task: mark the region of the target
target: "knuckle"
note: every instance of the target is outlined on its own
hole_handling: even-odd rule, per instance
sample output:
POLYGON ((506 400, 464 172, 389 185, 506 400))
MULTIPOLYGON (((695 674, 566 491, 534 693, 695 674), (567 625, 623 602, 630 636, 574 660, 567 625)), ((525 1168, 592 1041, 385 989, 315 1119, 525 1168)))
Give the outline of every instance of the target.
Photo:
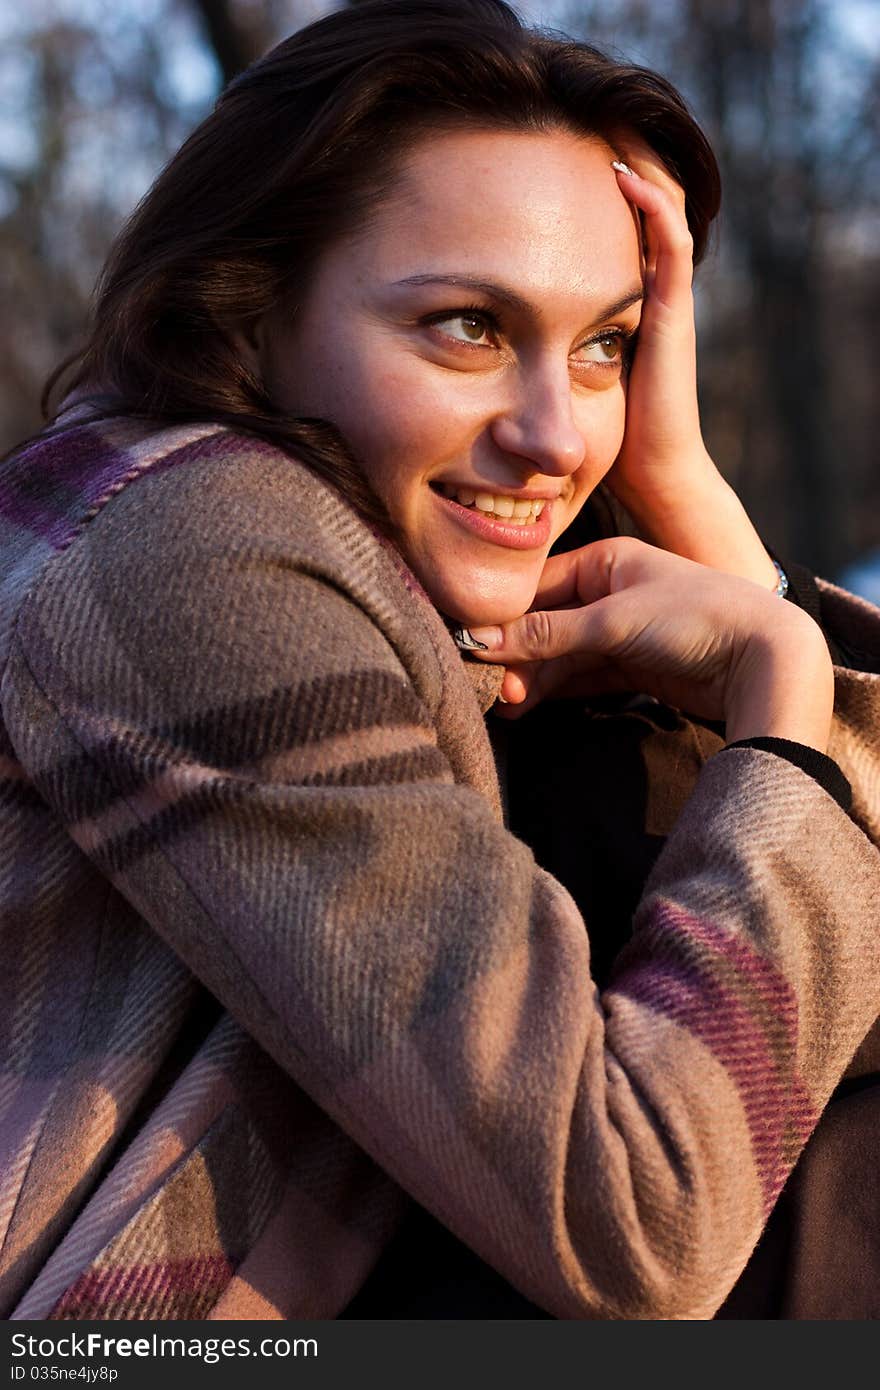
POLYGON ((612 592, 631 583, 640 574, 644 562, 652 548, 638 538, 627 536, 607 537, 596 544, 595 561, 597 573, 603 576, 602 585, 606 592, 612 592))
POLYGON ((640 560, 650 548, 647 543, 635 537, 629 536, 619 536, 611 539, 608 543, 609 560, 613 563, 632 562, 640 560))
POLYGON ((551 621, 548 613, 538 610, 524 615, 522 619, 522 637, 525 648, 530 652, 542 653, 549 648, 552 634, 551 621))
POLYGON ((683 187, 668 174, 664 174, 660 182, 663 194, 672 209, 678 214, 683 214, 686 206, 686 193, 683 187))

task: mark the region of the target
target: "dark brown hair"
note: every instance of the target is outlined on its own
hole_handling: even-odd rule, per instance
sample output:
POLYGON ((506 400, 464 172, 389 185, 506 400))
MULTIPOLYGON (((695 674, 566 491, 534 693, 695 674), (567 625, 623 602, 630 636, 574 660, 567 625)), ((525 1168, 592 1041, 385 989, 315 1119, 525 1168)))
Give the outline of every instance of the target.
POLYGON ((718 169, 710 146, 673 86, 652 71, 616 62, 590 46, 524 27, 503 0, 369 0, 316 21, 283 42, 231 82, 209 115, 166 166, 119 236, 98 284, 91 332, 85 348, 60 366, 47 383, 43 409, 62 378, 70 389, 99 389, 104 411, 133 413, 163 422, 214 419, 278 443, 339 485, 360 509, 380 521, 378 506, 339 434, 325 422, 290 419, 275 409, 262 383, 238 356, 228 333, 306 285, 317 259, 332 241, 351 231, 382 198, 406 149, 432 132, 460 127, 536 131, 561 127, 614 142, 615 133, 635 132, 652 147, 685 189, 687 215, 698 260, 720 200, 718 169))

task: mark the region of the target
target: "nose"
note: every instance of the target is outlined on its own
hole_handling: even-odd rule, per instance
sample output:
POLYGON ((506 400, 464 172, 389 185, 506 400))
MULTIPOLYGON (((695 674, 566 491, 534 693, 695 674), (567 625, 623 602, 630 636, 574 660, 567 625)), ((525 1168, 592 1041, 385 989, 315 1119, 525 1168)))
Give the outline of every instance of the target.
POLYGON ((506 454, 518 456, 545 475, 566 476, 576 471, 584 461, 586 449, 585 439, 576 421, 573 410, 571 381, 566 367, 563 371, 547 367, 518 375, 515 398, 507 402, 494 416, 490 428, 494 444, 506 454))

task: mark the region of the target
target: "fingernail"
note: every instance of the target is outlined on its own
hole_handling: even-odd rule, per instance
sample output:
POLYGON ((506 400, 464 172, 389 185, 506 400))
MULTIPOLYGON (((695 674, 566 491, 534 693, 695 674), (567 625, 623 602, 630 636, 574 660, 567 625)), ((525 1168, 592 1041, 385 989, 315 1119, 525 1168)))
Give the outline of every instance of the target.
POLYGON ((458 647, 462 650, 480 650, 484 651, 488 650, 488 646, 484 643, 475 639, 471 632, 465 627, 457 627, 453 633, 453 639, 458 647))
POLYGON ((611 167, 617 171, 627 176, 634 177, 634 172, 628 165, 621 161, 615 160, 611 162, 611 167))
POLYGON ((493 626, 469 630, 464 629, 474 649, 486 651, 501 647, 503 643, 502 628, 493 626))
POLYGON ((509 702, 503 695, 499 694, 496 698, 496 702, 503 705, 507 705, 509 702))

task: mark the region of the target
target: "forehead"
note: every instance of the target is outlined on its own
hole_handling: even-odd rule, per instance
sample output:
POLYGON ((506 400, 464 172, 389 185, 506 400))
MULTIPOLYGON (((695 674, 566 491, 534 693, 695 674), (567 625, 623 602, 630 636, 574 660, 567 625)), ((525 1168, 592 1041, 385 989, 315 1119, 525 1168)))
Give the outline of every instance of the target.
POLYGON ((389 194, 359 241, 362 256, 374 273, 391 279, 429 271, 501 280, 538 301, 556 296, 609 296, 632 287, 640 279, 640 242, 633 211, 619 190, 611 165, 614 153, 604 141, 563 131, 532 133, 467 130, 426 137, 407 155, 389 194))

